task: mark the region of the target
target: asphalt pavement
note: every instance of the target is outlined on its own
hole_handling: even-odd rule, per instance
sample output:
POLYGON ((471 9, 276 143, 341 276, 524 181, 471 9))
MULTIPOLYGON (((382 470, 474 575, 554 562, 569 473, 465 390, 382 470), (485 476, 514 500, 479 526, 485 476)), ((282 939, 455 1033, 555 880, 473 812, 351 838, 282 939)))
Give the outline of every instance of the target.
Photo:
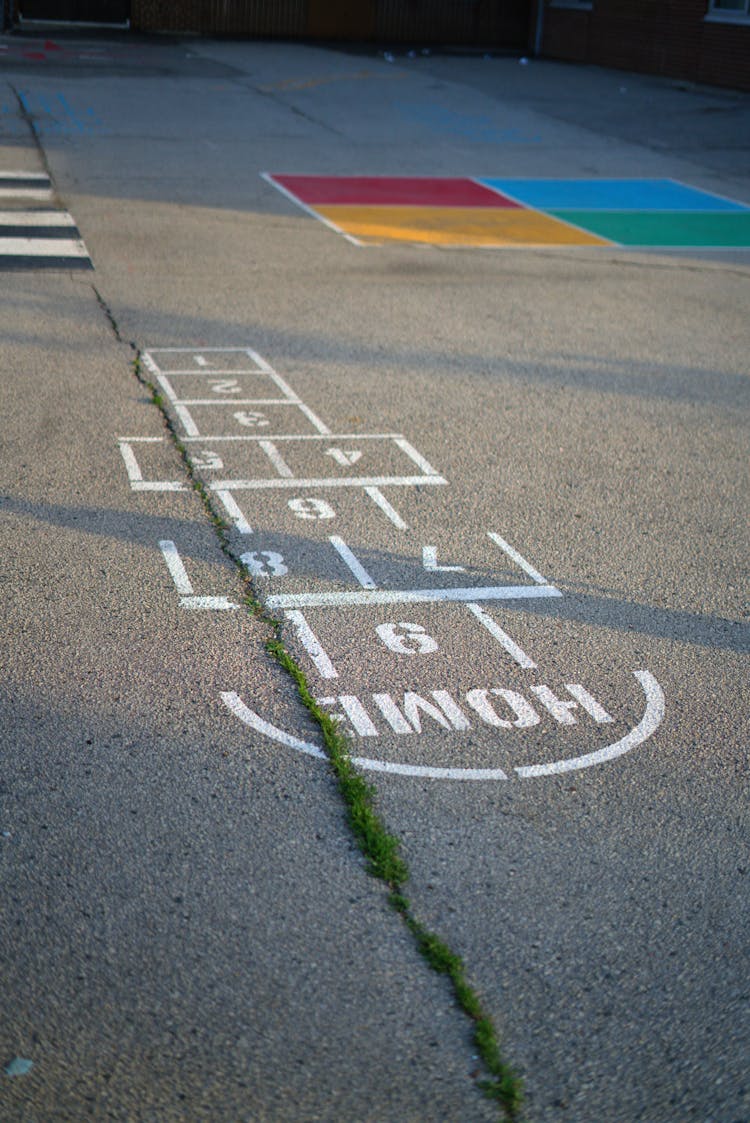
POLYGON ((266 646, 275 628, 323 711, 334 715, 410 870, 405 890, 416 918, 457 954, 524 1088, 528 1123, 748 1123, 748 987, 747 576, 750 96, 666 80, 478 52, 384 53, 315 45, 49 33, 0 40, 0 418, 2 635, 0 1120, 471 1121, 503 1117, 481 1090, 488 1071, 447 978, 432 970, 356 844, 316 721, 266 646))

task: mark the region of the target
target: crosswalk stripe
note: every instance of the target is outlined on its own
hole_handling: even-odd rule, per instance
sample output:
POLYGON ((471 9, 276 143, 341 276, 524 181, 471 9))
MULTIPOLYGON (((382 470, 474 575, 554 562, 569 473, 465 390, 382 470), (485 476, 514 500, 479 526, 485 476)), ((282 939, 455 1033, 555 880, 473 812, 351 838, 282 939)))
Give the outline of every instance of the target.
POLYGON ((24 256, 35 257, 56 256, 89 257, 84 243, 79 239, 62 239, 50 238, 38 239, 22 237, 8 238, 0 236, 0 262, 3 256, 24 256))
POLYGON ((66 211, 54 210, 41 210, 19 211, 9 210, 11 211, 0 211, 0 232, 8 226, 49 227, 75 227, 75 222, 72 216, 66 211))
POLYGON ((52 201, 53 197, 53 193, 51 187, 16 187, 4 185, 0 182, 0 199, 8 200, 13 199, 18 199, 24 201, 52 201))
POLYGON ((94 268, 72 216, 66 210, 28 207, 29 202, 52 202, 54 197, 50 177, 44 174, 15 171, 0 171, 0 200, 6 202, 6 209, 0 210, 0 272, 17 269, 49 269, 94 268), (13 203, 18 204, 18 209, 11 209, 13 203))

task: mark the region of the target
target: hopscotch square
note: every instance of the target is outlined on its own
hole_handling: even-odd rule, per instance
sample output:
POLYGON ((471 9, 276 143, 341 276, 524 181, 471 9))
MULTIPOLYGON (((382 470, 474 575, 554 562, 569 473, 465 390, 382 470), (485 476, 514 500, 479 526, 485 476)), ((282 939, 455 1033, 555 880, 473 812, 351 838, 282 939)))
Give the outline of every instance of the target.
POLYGON ((269 365, 251 349, 243 348, 156 348, 145 351, 142 357, 144 364, 151 373, 198 373, 202 372, 216 374, 241 372, 270 371, 269 365))
POLYGON ((252 403, 290 401, 297 402, 296 396, 289 393, 288 388, 282 388, 269 372, 261 370, 220 372, 206 371, 178 371, 160 372, 154 376, 160 388, 171 403, 187 405, 211 405, 232 403, 247 404, 252 403))
POLYGON ((301 493, 367 487, 406 487, 447 483, 444 479, 407 440, 397 435, 336 435, 268 433, 259 430, 253 436, 201 438, 186 441, 187 454, 206 475, 206 483, 222 490, 298 489, 301 493))
POLYGON ((170 410, 174 415, 183 437, 205 439, 214 436, 255 436, 316 434, 318 428, 296 400, 242 405, 236 402, 212 403, 208 405, 185 406, 178 404, 170 404, 170 410))

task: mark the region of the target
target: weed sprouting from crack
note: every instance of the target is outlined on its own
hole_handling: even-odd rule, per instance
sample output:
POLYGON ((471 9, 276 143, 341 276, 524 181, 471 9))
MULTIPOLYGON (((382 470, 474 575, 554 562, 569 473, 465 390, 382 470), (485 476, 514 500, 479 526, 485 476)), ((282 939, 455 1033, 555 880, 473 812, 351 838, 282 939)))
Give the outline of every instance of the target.
POLYGON ((368 872, 383 883, 388 891, 388 902, 409 930, 422 957, 432 969, 450 980, 456 1004, 473 1023, 473 1044, 489 1076, 477 1083, 483 1094, 497 1103, 503 1121, 520 1123, 523 1091, 521 1079, 502 1056, 496 1030, 477 993, 467 979, 464 961, 415 916, 405 890, 409 875, 408 867, 400 852, 399 840, 387 830, 376 808, 376 790, 357 770, 352 760, 347 739, 336 721, 320 707, 309 689, 304 673, 287 651, 281 638, 281 622, 268 613, 256 595, 250 579, 230 545, 230 525, 216 512, 209 492, 195 472, 185 447, 175 429, 164 399, 144 372, 138 351, 133 365, 136 376, 149 392, 180 456, 191 485, 200 498, 207 516, 216 531, 222 550, 240 571, 245 591, 244 602, 249 611, 269 627, 272 635, 265 642, 266 650, 296 685, 299 698, 320 730, 329 764, 336 779, 350 829, 366 861, 368 872))

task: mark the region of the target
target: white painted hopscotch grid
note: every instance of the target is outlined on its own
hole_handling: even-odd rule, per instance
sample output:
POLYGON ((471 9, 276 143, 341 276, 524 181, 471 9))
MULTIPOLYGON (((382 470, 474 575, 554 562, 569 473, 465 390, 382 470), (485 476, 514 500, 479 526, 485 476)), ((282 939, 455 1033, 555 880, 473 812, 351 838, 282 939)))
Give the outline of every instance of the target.
POLYGON ((44 173, 0 172, 0 238, 0 271, 20 269, 93 269, 88 252, 72 216, 66 211, 52 207, 54 195, 49 177, 44 173), (37 206, 46 203, 47 207, 37 206))
MULTIPOLYGON (((146 351, 142 359, 180 428, 180 436, 195 469, 223 505, 237 532, 253 537, 253 515, 236 496, 244 492, 281 492, 287 507, 297 519, 324 520, 336 517, 329 500, 308 495, 346 489, 359 491, 391 525, 406 532, 408 524, 384 492, 393 489, 447 485, 447 481, 404 435, 396 433, 334 434, 267 361, 250 348, 192 350, 173 348, 146 351), (276 431, 277 407, 306 425, 307 432, 276 431), (217 421, 241 432, 214 431, 217 421), (309 475, 311 462, 317 471, 309 475)), ((253 578, 274 578, 274 591, 264 598, 269 609, 293 612, 300 635, 308 635, 301 621, 303 608, 344 609, 395 604, 465 603, 472 617, 508 651, 512 642, 480 609, 481 602, 561 596, 560 592, 498 534, 488 531, 486 538, 525 575, 523 583, 472 583, 464 578, 464 566, 439 564, 435 546, 423 546, 420 583, 405 588, 381 583, 341 535, 329 535, 323 544, 338 578, 336 587, 276 592, 279 579, 294 577, 294 559, 284 558, 265 538, 261 544, 270 548, 246 552, 241 558, 253 578)), ((177 480, 145 479, 141 462, 157 439, 120 438, 120 447, 132 490, 181 490, 186 486, 177 480)))
MULTIPOLYGON (((317 701, 360 738, 383 738, 385 758, 353 757, 359 767, 405 776, 465 780, 507 780, 509 772, 499 767, 447 766, 391 759, 388 739, 409 738, 423 731, 461 733, 484 728, 515 738, 547 721, 566 731, 582 720, 605 729, 616 720, 583 684, 537 682, 538 663, 497 621, 503 602, 562 597, 560 590, 495 529, 476 532, 470 561, 452 555, 443 532, 441 549, 432 542, 418 544, 397 504, 405 489, 447 485, 447 481, 402 433, 335 434, 278 373, 253 349, 171 349, 150 350, 142 358, 170 413, 193 468, 221 504, 246 548, 239 558, 266 607, 285 621, 300 652, 325 689, 317 701), (493 653, 491 664, 527 677, 501 685, 466 683, 458 673, 436 690, 433 683, 365 693, 367 677, 360 681, 358 695, 337 680, 351 668, 351 636, 363 634, 397 658, 427 656, 447 649, 435 620, 448 614, 478 631, 493 653), (346 537, 345 520, 360 496, 388 526, 389 548, 354 546, 346 537), (433 624, 428 628, 403 609, 407 606, 428 606, 433 624), (430 606, 445 606, 436 617, 430 606), (343 610, 347 626, 334 614, 343 610)), ((650 738, 663 720, 664 696, 656 679, 646 669, 632 672, 645 699, 646 711, 628 733, 600 747, 511 765, 519 779, 557 775, 613 760, 650 738)), ((133 491, 183 491, 190 485, 158 475, 171 443, 165 438, 121 437, 118 443, 133 491)), ((158 545, 183 609, 230 611, 241 606, 225 597, 198 595, 176 542, 163 538, 158 545)), ((224 691, 221 700, 237 718, 257 733, 316 758, 325 755, 320 747, 286 732, 251 709, 234 691, 224 691)), ((431 737, 431 752, 442 752, 431 737)))

